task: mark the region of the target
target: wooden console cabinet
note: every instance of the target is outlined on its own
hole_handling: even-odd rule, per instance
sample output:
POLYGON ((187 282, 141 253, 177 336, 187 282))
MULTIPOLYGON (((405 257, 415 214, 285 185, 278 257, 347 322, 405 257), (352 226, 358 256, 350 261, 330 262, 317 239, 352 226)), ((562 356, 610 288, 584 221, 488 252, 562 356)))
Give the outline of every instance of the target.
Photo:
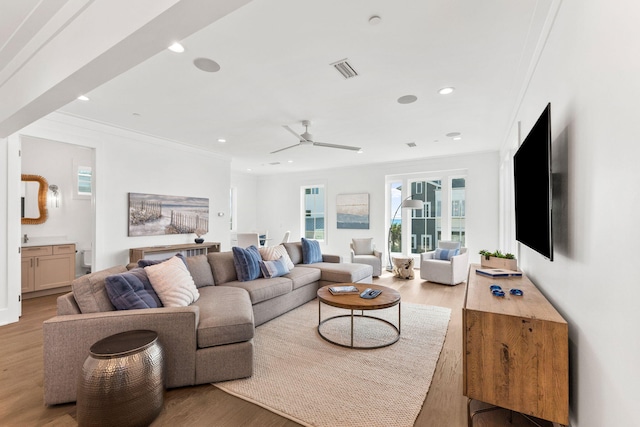
POLYGON ((134 248, 130 248, 129 253, 130 263, 134 263, 150 254, 166 254, 170 256, 181 251, 186 256, 190 256, 203 254, 205 255, 209 252, 220 252, 220 242, 205 242, 200 244, 178 244, 172 245, 154 246, 134 248))
MULTIPOLYGON (((527 277, 492 278, 479 275, 475 271, 478 265, 471 265, 469 273, 463 311, 463 394, 472 399, 564 425, 569 425, 568 334, 568 324, 527 277), (490 284, 499 284, 505 292, 505 297, 494 297, 490 291, 490 284), (524 296, 515 296, 508 293, 511 288, 522 289, 524 296)), ((473 416, 469 413, 469 426, 473 416)))
POLYGON ((27 293, 52 289, 69 285, 75 279, 75 244, 65 244, 61 245, 49 245, 25 247, 21 248, 22 285, 21 287, 22 293, 27 293))

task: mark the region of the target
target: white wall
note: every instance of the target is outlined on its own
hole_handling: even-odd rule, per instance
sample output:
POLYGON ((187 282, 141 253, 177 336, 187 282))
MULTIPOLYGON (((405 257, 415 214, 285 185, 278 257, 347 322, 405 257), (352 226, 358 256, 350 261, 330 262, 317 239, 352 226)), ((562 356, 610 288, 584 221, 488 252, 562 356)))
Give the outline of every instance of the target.
POLYGON ((23 136, 21 140, 22 162, 22 173, 40 175, 46 179, 49 185, 58 185, 60 194, 60 201, 58 209, 49 203, 48 208, 48 217, 45 223, 32 225, 22 224, 21 235, 28 234, 28 238, 62 236, 76 243, 76 275, 83 274, 84 270, 81 265, 82 257, 81 251, 92 247, 93 214, 92 207, 91 197, 79 198, 73 195, 76 184, 74 163, 86 166, 93 166, 93 149, 44 139, 23 136))
MULTIPOLYGON (((550 263, 526 247, 520 249, 520 265, 568 321, 570 333, 571 425, 583 427, 614 425, 632 425, 637 417, 640 341, 638 336, 640 288, 634 267, 640 233, 638 225, 640 169, 638 163, 640 148, 638 141, 638 98, 640 94, 640 28, 637 24, 640 6, 635 2, 584 0, 562 2, 552 29, 523 100, 516 119, 522 122, 523 136, 527 133, 547 102, 551 102, 554 185, 554 221, 555 259, 550 263)), ((515 146, 518 132, 514 123, 506 150, 515 146)))
MULTIPOLYGON (((263 232, 258 227, 258 212, 259 206, 256 201, 258 195, 257 190, 258 176, 246 173, 231 172, 231 186, 236 190, 236 226, 233 235, 237 232, 263 232)), ((231 240, 226 242, 222 242, 222 250, 230 250, 231 246, 236 242, 231 240)), ((235 239, 232 235, 231 239, 235 239)))
MULTIPOLYGON (((224 242, 229 240, 228 217, 217 217, 216 212, 228 212, 230 177, 230 160, 206 151, 86 121, 54 113, 20 131, 20 137, 41 138, 94 148, 96 157, 95 180, 95 195, 96 225, 94 240, 95 269, 102 269, 118 264, 128 264, 128 249, 133 247, 194 242, 195 235, 168 235, 162 236, 128 237, 128 192, 205 197, 209 199, 210 217, 210 231, 205 237, 207 241, 217 241, 224 242)), ((0 295, 7 294, 9 289, 19 289, 20 283, 7 280, 0 282, 0 295)), ((2 174, 0 188, 19 184, 19 173, 15 177, 16 183, 11 182, 2 174)), ((18 200, 5 198, 9 210, 19 212, 18 200)), ((13 224, 5 221, 7 228, 20 229, 19 220, 13 224)), ((8 269, 19 269, 19 261, 14 265, 7 265, 8 269)), ((0 324, 18 319, 0 319, 0 324)), ((7 248, 17 250, 18 242, 15 248, 9 242, 7 248)))
POLYGON ((421 159, 409 162, 383 163, 372 165, 260 177, 257 183, 258 191, 256 200, 258 204, 257 226, 261 229, 267 229, 276 242, 287 229, 291 231, 291 241, 299 241, 301 237, 301 221, 300 186, 312 184, 325 184, 327 196, 327 240, 323 247, 323 252, 339 255, 349 261, 349 244, 352 238, 363 237, 373 237, 377 248, 384 251, 389 227, 386 207, 385 176, 391 175, 458 170, 466 170, 467 176, 466 187, 467 244, 470 249, 472 261, 479 262, 478 250, 485 248, 497 248, 499 207, 498 200, 498 152, 490 152, 471 155, 421 159), (336 203, 337 194, 369 193, 370 213, 370 230, 336 229, 336 203))

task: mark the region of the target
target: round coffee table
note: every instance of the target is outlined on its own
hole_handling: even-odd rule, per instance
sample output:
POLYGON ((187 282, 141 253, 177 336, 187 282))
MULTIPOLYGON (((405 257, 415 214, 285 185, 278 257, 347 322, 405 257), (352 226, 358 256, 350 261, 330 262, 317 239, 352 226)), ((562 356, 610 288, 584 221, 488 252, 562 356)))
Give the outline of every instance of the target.
POLYGON ((324 286, 317 291, 318 301, 318 311, 319 317, 318 332, 321 337, 330 343, 344 347, 356 349, 372 349, 390 346, 399 340, 401 332, 401 314, 400 293, 394 289, 380 285, 368 284, 344 283, 324 286), (361 314, 356 314, 355 318, 367 318, 388 324, 397 332, 392 340, 381 345, 363 346, 354 346, 354 339, 354 311, 361 311, 361 314), (321 326, 327 322, 337 318, 351 317, 351 341, 350 345, 343 344, 335 341, 329 338, 322 333, 321 326), (361 292, 368 288, 375 290, 381 290, 382 292, 378 297, 371 299, 360 298, 360 294, 334 295, 329 291, 329 287, 336 286, 347 286, 352 284, 361 292), (397 326, 390 322, 384 319, 364 314, 365 311, 376 310, 392 307, 397 305, 398 309, 398 322, 397 326), (351 314, 338 315, 322 320, 321 311, 321 307, 323 303, 331 306, 350 310, 351 314))

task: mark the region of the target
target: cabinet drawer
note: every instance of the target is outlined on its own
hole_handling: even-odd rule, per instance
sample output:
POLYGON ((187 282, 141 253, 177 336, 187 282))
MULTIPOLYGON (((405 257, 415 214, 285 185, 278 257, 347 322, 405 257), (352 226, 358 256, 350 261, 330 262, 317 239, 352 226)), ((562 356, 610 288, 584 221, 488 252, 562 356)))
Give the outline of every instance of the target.
POLYGON ((52 246, 35 246, 33 247, 23 247, 21 251, 22 257, 28 257, 52 255, 52 246))
POLYGON ((54 255, 61 254, 75 253, 75 245, 73 244, 69 244, 67 245, 54 245, 53 248, 53 253, 54 255))

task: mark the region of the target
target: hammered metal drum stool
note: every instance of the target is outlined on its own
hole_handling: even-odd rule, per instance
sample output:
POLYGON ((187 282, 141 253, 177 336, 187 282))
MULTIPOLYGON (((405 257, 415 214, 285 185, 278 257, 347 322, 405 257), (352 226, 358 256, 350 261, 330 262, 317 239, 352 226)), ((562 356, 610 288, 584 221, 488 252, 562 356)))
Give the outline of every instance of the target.
POLYGON ((96 342, 90 349, 90 354, 84 362, 77 389, 77 419, 79 426, 147 426, 158 416, 162 408, 164 393, 164 370, 163 351, 157 340, 157 333, 149 330, 136 330, 113 335, 96 342))

